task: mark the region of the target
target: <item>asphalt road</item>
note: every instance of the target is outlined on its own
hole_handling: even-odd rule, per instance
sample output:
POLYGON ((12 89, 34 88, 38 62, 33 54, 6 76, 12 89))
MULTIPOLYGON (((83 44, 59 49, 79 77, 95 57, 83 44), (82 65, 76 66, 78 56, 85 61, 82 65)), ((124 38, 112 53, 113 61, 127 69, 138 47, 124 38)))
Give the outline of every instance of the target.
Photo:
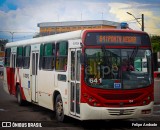
MULTIPOLYGON (((154 111, 153 115, 149 118, 132 119, 128 120, 117 120, 97 121, 79 121, 74 119, 68 118, 67 122, 65 123, 61 123, 56 121, 55 117, 55 113, 52 111, 39 106, 34 105, 29 103, 24 106, 20 106, 18 105, 15 97, 4 92, 2 88, 2 81, 0 78, 0 129, 8 129, 10 130, 11 128, 6 128, 2 128, 2 122, 4 123, 5 122, 9 123, 11 122, 12 127, 19 127, 15 129, 21 129, 18 125, 23 125, 23 127, 30 125, 33 125, 42 126, 44 130, 48 129, 61 130, 93 130, 91 129, 103 130, 107 129, 108 130, 118 130, 116 129, 131 130, 129 129, 135 130, 139 129, 144 130, 159 130, 160 128, 160 127, 156 127, 149 127, 145 126, 141 127, 144 123, 159 124, 159 126, 160 126, 160 105, 158 105, 158 104, 154 106, 154 111)), ((26 128, 29 129, 34 129, 32 128, 26 128)), ((36 129, 40 129, 38 128, 33 128, 36 129)))

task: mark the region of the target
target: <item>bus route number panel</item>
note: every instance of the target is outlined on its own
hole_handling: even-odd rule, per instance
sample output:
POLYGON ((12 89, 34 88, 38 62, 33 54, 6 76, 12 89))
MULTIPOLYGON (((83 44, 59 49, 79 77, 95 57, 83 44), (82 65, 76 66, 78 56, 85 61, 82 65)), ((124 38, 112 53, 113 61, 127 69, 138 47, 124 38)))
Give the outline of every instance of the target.
POLYGON ((146 34, 131 33, 127 33, 113 32, 115 33, 111 32, 99 32, 101 33, 95 32, 88 32, 86 35, 85 40, 85 44, 88 45, 125 45, 123 44, 128 45, 150 45, 149 40, 149 36, 146 34))

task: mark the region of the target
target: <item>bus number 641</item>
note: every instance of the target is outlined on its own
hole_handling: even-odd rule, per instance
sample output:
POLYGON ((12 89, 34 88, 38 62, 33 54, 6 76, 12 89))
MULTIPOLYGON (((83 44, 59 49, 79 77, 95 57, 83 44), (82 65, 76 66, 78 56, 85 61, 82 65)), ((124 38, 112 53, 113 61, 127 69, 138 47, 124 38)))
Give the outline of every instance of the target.
POLYGON ((100 84, 102 81, 102 79, 100 78, 89 78, 89 83, 94 84, 100 84))

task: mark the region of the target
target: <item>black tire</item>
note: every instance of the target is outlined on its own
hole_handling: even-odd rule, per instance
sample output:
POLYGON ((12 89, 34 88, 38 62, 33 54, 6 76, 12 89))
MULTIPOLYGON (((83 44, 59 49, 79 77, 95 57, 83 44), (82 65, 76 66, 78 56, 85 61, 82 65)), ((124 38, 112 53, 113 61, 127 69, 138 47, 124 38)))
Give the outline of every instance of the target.
POLYGON ((18 86, 17 89, 17 101, 20 106, 24 105, 24 101, 23 101, 20 89, 20 86, 18 86))
POLYGON ((57 95, 55 103, 55 109, 56 117, 57 121, 62 122, 66 121, 65 120, 64 111, 62 99, 60 94, 58 95, 57 95))

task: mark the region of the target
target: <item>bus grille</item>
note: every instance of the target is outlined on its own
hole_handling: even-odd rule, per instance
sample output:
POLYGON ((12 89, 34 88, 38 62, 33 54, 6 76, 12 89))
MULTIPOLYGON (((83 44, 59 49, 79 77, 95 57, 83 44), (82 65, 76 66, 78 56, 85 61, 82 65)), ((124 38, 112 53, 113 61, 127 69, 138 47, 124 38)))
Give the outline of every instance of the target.
POLYGON ((109 114, 113 116, 126 115, 130 115, 134 114, 135 110, 136 109, 108 109, 109 114))
POLYGON ((130 94, 98 94, 105 99, 110 100, 124 100, 135 99, 142 95, 144 93, 134 93, 130 94))

